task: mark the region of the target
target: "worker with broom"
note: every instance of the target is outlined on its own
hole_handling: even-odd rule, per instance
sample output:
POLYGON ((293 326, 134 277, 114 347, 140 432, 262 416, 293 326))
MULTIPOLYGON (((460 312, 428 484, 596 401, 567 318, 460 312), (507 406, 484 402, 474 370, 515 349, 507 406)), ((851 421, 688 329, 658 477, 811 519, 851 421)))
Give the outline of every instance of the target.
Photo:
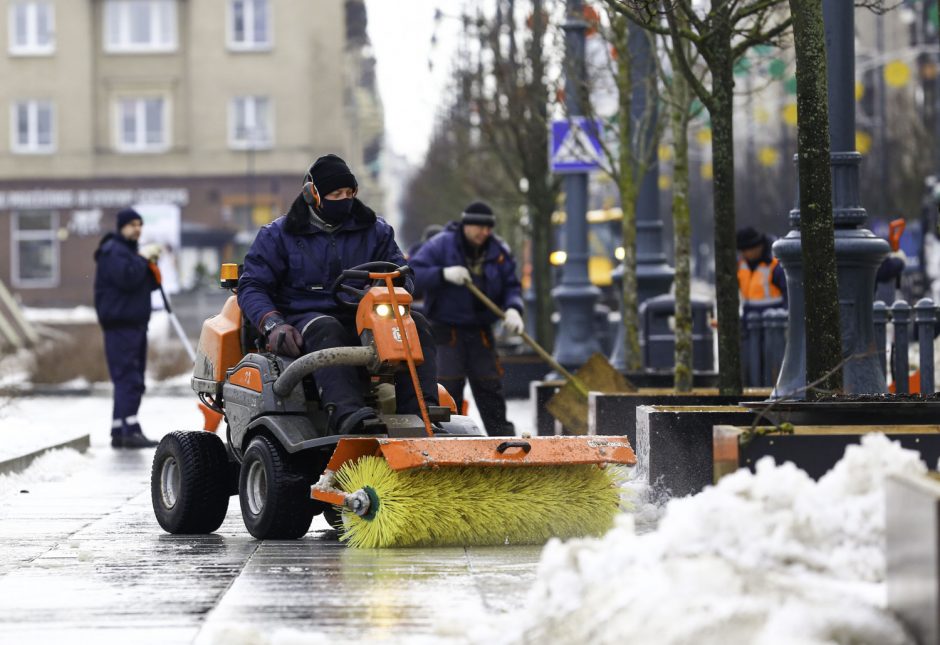
POLYGON ((487 432, 490 436, 511 436, 515 434, 514 425, 506 419, 506 404, 502 386, 502 371, 495 348, 492 325, 499 318, 464 286, 472 283, 505 311, 504 328, 513 335, 524 331, 521 285, 516 275, 516 264, 506 243, 493 234, 495 216, 491 207, 483 201, 475 201, 464 209, 460 220, 449 223, 442 232, 427 241, 410 260, 418 290, 425 294, 425 313, 431 321, 438 353, 438 379, 462 409, 464 383, 469 377, 469 384, 487 432))
POLYGON ((97 316, 103 330, 106 358, 110 376, 114 385, 114 399, 111 432, 111 447, 136 449, 154 447, 158 443, 143 435, 138 419, 138 411, 145 388, 145 375, 147 348, 147 330, 151 312, 151 292, 159 287, 154 263, 161 251, 160 245, 149 245, 139 250, 138 243, 142 230, 143 220, 138 211, 128 208, 117 213, 116 231, 105 235, 94 255, 96 266, 94 286, 94 298, 97 316))
MULTIPOLYGON (((248 319, 260 332, 269 351, 292 358, 318 350, 360 344, 355 322, 355 308, 345 308, 336 302, 331 287, 343 271, 368 262, 383 261, 398 266, 405 265, 405 260, 394 238, 393 228, 357 198, 358 184, 347 164, 336 155, 330 154, 316 160, 306 173, 302 189, 286 214, 260 229, 245 258, 243 271, 238 284, 238 303, 248 319)), ((315 376, 321 399, 330 413, 330 428, 338 434, 358 434, 371 431, 377 418, 375 410, 364 403, 363 386, 358 367, 334 366, 320 369, 315 376)), ((417 370, 421 390, 428 405, 438 406, 435 348, 429 322, 417 313, 413 313, 424 358, 417 370)), ((399 373, 396 379, 397 412, 404 414, 419 413, 419 402, 407 373, 399 373)), ((405 276, 401 283, 409 292, 413 290, 413 278, 405 276)), ((349 281, 350 286, 365 287, 364 283, 349 281)))

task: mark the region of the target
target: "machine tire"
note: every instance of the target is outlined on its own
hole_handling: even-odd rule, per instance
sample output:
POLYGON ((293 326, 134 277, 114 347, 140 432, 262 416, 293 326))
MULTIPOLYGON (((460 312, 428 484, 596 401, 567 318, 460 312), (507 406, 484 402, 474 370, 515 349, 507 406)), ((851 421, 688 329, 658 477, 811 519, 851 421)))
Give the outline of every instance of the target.
POLYGON ((342 531, 344 527, 341 512, 331 505, 323 509, 324 520, 325 519, 330 528, 338 531, 342 531))
POLYGON ((161 527, 171 534, 206 534, 216 531, 224 520, 228 509, 230 466, 224 443, 215 434, 204 431, 183 432, 177 431, 164 436, 156 449, 151 474, 151 494, 154 513, 161 527))
POLYGON ((239 479, 239 495, 243 519, 248 532, 257 539, 295 539, 305 536, 318 506, 310 497, 309 476, 293 465, 289 457, 277 442, 266 436, 260 434, 252 440, 244 454, 239 479))

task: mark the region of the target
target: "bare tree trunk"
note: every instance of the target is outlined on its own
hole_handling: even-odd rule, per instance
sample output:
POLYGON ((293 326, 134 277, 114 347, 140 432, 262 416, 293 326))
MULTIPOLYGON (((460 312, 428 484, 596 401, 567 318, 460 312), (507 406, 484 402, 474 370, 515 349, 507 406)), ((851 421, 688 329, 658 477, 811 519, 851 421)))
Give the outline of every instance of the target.
POLYGON ((639 165, 633 141, 632 106, 633 87, 632 70, 633 62, 629 54, 629 31, 627 19, 622 16, 615 16, 611 25, 615 48, 618 53, 616 64, 616 82, 618 94, 618 156, 616 180, 621 199, 622 221, 621 225, 622 247, 624 251, 623 266, 621 323, 624 328, 624 358, 627 371, 638 371, 642 369, 642 359, 639 342, 639 306, 637 288, 636 215, 636 203, 638 195, 639 165))
POLYGON ((531 95, 531 105, 536 114, 527 121, 528 159, 522 160, 529 186, 527 194, 532 225, 532 274, 536 305, 535 333, 537 341, 545 347, 552 347, 554 343, 554 327, 550 321, 555 306, 551 295, 552 285, 552 269, 549 259, 552 240, 552 230, 551 217, 554 210, 557 187, 549 173, 550 166, 548 133, 550 125, 548 118, 549 93, 546 81, 543 37, 546 29, 543 0, 532 0, 532 35, 530 58, 532 66, 531 95))
POLYGON ((798 157, 800 192, 800 224, 804 275, 813 277, 804 281, 804 292, 807 384, 819 381, 819 386, 806 392, 807 399, 818 398, 822 391, 834 391, 842 389, 841 354, 842 350, 833 218, 828 114, 827 65, 822 7, 818 0, 789 0, 792 15, 796 57, 798 125, 798 157))
POLYGON ((690 392, 693 385, 693 349, 691 295, 691 223, 689 203, 689 174, 688 131, 692 95, 687 82, 681 74, 675 74, 672 80, 671 130, 674 142, 673 194, 672 210, 674 231, 675 261, 675 364, 674 387, 677 392, 690 392))
MULTIPOLYGON (((550 348, 554 345, 554 327, 551 320, 554 304, 551 293, 552 289, 551 266, 549 261, 552 229, 551 217, 555 204, 555 194, 546 178, 538 195, 531 195, 533 183, 530 183, 529 203, 532 226, 532 274, 533 286, 536 303, 535 338, 542 346, 550 348)), ((546 169, 549 162, 546 158, 546 169)))
POLYGON ((713 81, 712 94, 716 108, 711 111, 713 135, 712 149, 714 180, 713 198, 715 215, 714 232, 716 271, 716 291, 718 322, 719 388, 722 394, 740 394, 742 389, 740 350, 739 289, 737 278, 736 231, 735 216, 733 114, 733 76, 729 33, 728 38, 716 37, 716 43, 727 43, 728 47, 716 47, 711 53, 714 59, 710 65, 713 81))

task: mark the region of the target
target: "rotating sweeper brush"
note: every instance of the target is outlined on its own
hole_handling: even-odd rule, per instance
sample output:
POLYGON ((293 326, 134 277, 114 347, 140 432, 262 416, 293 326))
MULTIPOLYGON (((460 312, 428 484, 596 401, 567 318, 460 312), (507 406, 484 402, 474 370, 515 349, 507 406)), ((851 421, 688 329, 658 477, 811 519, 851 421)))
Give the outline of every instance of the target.
POLYGON ((633 453, 626 441, 602 438, 549 437, 507 441, 501 438, 466 437, 454 438, 437 437, 425 439, 343 439, 320 481, 312 490, 313 497, 343 508, 342 538, 357 547, 540 544, 552 537, 566 538, 605 533, 611 526, 620 506, 619 470, 604 465, 634 463, 633 453))
MULTIPOLYGON (((391 282, 408 268, 371 262, 344 272, 333 286, 334 298, 356 309, 356 322, 363 346, 318 351, 293 361, 271 354, 247 351, 251 344, 234 296, 229 299, 220 315, 205 321, 192 384, 202 400, 226 416, 229 443, 208 432, 172 433, 162 440, 155 456, 151 483, 154 510, 160 525, 173 534, 214 532, 224 519, 230 495, 239 494, 245 526, 255 538, 298 538, 306 534, 313 516, 323 511, 340 531, 340 539, 355 547, 535 544, 549 539, 601 534, 611 527, 620 506, 620 467, 636 464, 635 454, 624 437, 556 437, 490 438, 468 418, 457 415, 452 399, 439 387, 445 407, 426 406, 417 382, 415 366, 424 360, 410 311, 411 295, 391 282), (356 365, 369 372, 366 400, 374 404, 379 420, 369 435, 339 436, 330 433, 326 404, 318 400, 312 380, 322 366, 356 365), (408 369, 417 393, 422 416, 394 414, 394 403, 380 393, 401 369, 408 369), (351 281, 381 283, 366 289, 353 289, 351 281), (338 298, 340 292, 355 295, 357 304, 338 298)), ((234 289, 236 276, 230 275, 222 286, 234 289)))

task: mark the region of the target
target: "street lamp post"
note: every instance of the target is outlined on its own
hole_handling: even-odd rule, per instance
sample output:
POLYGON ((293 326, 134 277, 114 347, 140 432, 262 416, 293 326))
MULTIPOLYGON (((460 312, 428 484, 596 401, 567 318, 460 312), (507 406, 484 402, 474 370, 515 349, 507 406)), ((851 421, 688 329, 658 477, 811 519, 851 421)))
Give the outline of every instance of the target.
MULTIPOLYGON (((588 269, 587 215, 588 195, 588 171, 567 173, 564 179, 566 205, 565 239, 566 261, 560 284, 552 290, 552 294, 557 303, 560 316, 553 357, 565 367, 581 366, 593 353, 600 351, 600 344, 594 330, 593 308, 600 295, 599 289, 590 283, 588 269)), ((585 53, 585 32, 587 25, 583 16, 582 0, 567 0, 567 14, 564 26, 566 51, 565 58, 565 99, 569 118, 574 122, 581 113, 581 98, 583 91, 583 81, 586 76, 585 53)))
MULTIPOLYGON (((873 323, 873 302, 876 271, 890 250, 888 244, 863 227, 868 217, 860 202, 859 183, 860 154, 855 151, 854 48, 854 4, 843 0, 823 0, 828 70, 829 119, 836 257, 843 355, 849 357, 843 368, 843 388, 848 393, 878 393, 886 390, 885 378, 880 368, 873 323)), ((785 355, 773 397, 804 397, 806 382, 806 345, 804 331, 804 300, 802 254, 799 226, 800 212, 798 206, 790 214, 791 231, 786 237, 776 242, 772 248, 786 270, 789 299, 789 317, 785 355)))

